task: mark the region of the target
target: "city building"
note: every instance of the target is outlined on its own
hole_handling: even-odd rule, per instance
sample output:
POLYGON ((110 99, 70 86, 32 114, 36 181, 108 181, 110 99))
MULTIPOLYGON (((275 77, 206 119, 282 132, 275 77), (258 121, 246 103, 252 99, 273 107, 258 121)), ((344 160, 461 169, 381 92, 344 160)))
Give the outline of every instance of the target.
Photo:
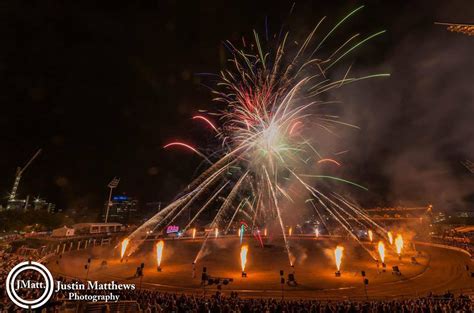
POLYGON ((33 201, 28 209, 32 209, 36 211, 39 210, 43 210, 49 212, 47 213, 52 213, 56 211, 56 209, 55 204, 47 202, 45 199, 42 199, 38 197, 36 197, 33 201))
POLYGON ((6 210, 26 210, 28 203, 27 204, 28 198, 26 199, 9 199, 6 208, 6 210))
POLYGON ((9 199, 6 208, 0 207, 0 211, 2 211, 2 208, 8 210, 14 210, 25 211, 36 210, 34 211, 42 210, 49 213, 53 213, 57 212, 55 204, 48 202, 44 199, 37 197, 32 201, 28 195, 25 199, 9 199))
POLYGON ((123 195, 117 195, 112 197, 108 217, 108 221, 123 222, 127 222, 136 217, 138 210, 138 201, 130 197, 123 195))

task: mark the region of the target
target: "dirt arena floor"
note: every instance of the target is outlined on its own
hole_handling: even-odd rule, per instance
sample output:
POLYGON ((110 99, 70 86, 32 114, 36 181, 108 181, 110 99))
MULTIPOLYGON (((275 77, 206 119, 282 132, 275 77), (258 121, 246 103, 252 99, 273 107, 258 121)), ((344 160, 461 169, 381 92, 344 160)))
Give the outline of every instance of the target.
POLYGON ((241 278, 240 253, 240 239, 234 236, 209 239, 205 246, 203 256, 196 262, 194 279, 192 263, 203 243, 202 239, 184 239, 166 240, 161 265, 162 271, 158 273, 154 246, 154 242, 145 242, 140 248, 139 252, 120 262, 119 248, 107 247, 95 247, 91 249, 66 253, 61 258, 49 260, 48 266, 54 274, 84 279, 88 275, 88 280, 110 281, 134 283, 139 287, 174 292, 209 294, 217 290, 215 285, 203 287, 201 283, 201 275, 203 266, 207 267, 207 271, 212 277, 233 278, 233 282, 221 288, 223 292, 237 291, 242 297, 278 297, 293 298, 349 299, 406 297, 424 296, 430 292, 441 293, 448 291, 461 292, 472 287, 474 280, 465 266, 471 264, 470 257, 461 251, 422 244, 416 244, 416 252, 411 246, 406 248, 400 261, 392 247, 387 247, 386 268, 385 273, 371 257, 369 252, 376 256, 375 244, 365 243, 363 247, 359 244, 353 241, 330 238, 295 236, 289 238, 290 249, 296 258, 293 269, 289 264, 289 260, 282 239, 266 240, 264 249, 254 238, 246 237, 245 242, 249 245, 248 259, 246 267, 247 278, 241 278), (345 247, 341 268, 341 277, 335 277, 334 249, 338 244, 345 247), (286 280, 288 274, 294 272, 298 286, 280 285, 280 270, 284 270, 286 280), (145 265, 143 279, 134 277, 136 269, 143 261, 145 265), (92 265, 88 274, 84 268, 88 257, 92 257, 92 265), (369 282, 365 289, 361 273, 363 269, 369 282), (392 275, 392 269, 395 265, 399 267, 401 275, 392 275), (419 264, 412 264, 411 259, 413 255, 419 264), (107 260, 107 267, 101 266, 102 260, 107 260))

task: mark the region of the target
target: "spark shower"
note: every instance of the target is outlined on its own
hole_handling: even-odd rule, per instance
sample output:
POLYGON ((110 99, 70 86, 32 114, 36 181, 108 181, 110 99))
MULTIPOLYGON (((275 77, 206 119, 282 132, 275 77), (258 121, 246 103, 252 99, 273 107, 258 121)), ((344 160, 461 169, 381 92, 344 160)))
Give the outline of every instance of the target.
MULTIPOLYGON (((321 138, 331 136, 331 140, 336 140, 335 132, 342 127, 359 128, 328 112, 327 107, 341 105, 336 101, 328 100, 328 93, 358 81, 390 76, 384 73, 360 77, 351 75, 351 64, 339 75, 331 72, 360 47, 385 32, 381 31, 368 35, 354 34, 337 44, 337 48, 329 52, 325 51, 328 42, 336 32, 361 10, 362 6, 352 11, 326 32, 319 31, 325 23, 325 17, 320 20, 304 41, 298 43, 290 38, 289 32, 277 33, 263 41, 254 29, 252 41, 242 39, 242 43, 225 42, 225 46, 230 53, 229 66, 220 72, 218 81, 212 93, 217 104, 215 112, 202 112, 192 118, 197 123, 202 123, 204 134, 214 139, 213 153, 208 154, 202 149, 187 141, 173 141, 163 147, 170 150, 187 149, 201 157, 205 168, 188 186, 178 198, 142 225, 129 236, 130 244, 129 255, 135 251, 151 232, 159 231, 172 223, 182 223, 183 233, 196 224, 196 220, 206 211, 213 212, 208 229, 218 229, 222 235, 227 234, 236 218, 245 219, 253 233, 272 224, 276 224, 280 230, 279 235, 283 237, 290 265, 294 265, 294 257, 289 246, 282 210, 291 205, 304 193, 304 202, 326 228, 330 228, 322 216, 327 216, 345 230, 354 240, 359 241, 354 228, 377 232, 382 237, 386 237, 386 231, 372 220, 365 212, 335 189, 330 181, 366 190, 361 184, 348 180, 343 177, 321 174, 321 166, 345 167, 338 160, 334 151, 324 151, 318 144, 321 138), (182 217, 189 212, 189 218, 184 222, 182 217)), ((207 241, 213 235, 208 231, 194 262, 199 261, 207 241)))

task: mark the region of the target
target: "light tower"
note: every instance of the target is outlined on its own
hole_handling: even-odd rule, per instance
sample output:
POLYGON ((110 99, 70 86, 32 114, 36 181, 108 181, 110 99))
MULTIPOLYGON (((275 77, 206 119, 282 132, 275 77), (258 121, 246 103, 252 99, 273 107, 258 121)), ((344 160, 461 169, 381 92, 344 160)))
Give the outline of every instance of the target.
POLYGON ((111 205, 111 200, 113 189, 117 187, 120 181, 120 178, 114 177, 110 183, 108 185, 109 190, 110 188, 109 194, 106 211, 105 220, 104 222, 107 223, 108 221, 109 210, 111 205))

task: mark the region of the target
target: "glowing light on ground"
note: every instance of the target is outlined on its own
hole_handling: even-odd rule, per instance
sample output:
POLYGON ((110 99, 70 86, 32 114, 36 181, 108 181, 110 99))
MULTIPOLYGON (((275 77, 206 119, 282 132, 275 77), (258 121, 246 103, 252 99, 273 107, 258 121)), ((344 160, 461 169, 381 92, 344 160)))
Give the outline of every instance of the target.
POLYGON ((383 242, 381 241, 379 241, 378 244, 378 251, 380 258, 382 262, 383 263, 384 263, 385 257, 385 247, 383 242))
MULTIPOLYGON (((256 236, 259 242, 261 247, 263 248, 264 246, 260 230, 257 230, 256 232, 256 236)), ((242 245, 242 242, 243 238, 241 237, 240 245, 241 243, 242 245)))
POLYGON ((129 239, 127 238, 126 238, 122 241, 121 248, 121 258, 122 260, 125 254, 126 250, 126 249, 129 243, 129 239))
POLYGON ((401 235, 402 234, 398 234, 395 240, 395 244, 397 253, 400 257, 404 244, 403 239, 401 235))
POLYGON ((393 243, 393 236, 391 232, 389 231, 387 234, 389 242, 392 246, 393 243))
POLYGON ((161 266, 161 262, 163 254, 164 242, 165 241, 161 240, 156 244, 156 254, 157 264, 159 268, 161 266))
POLYGON ((336 265, 338 271, 340 271, 340 268, 342 260, 344 247, 340 246, 337 246, 334 252, 335 257, 335 261, 336 265))
POLYGON ((241 248, 240 255, 241 264, 242 272, 246 271, 245 270, 245 268, 247 261, 248 247, 247 245, 243 245, 241 248))

